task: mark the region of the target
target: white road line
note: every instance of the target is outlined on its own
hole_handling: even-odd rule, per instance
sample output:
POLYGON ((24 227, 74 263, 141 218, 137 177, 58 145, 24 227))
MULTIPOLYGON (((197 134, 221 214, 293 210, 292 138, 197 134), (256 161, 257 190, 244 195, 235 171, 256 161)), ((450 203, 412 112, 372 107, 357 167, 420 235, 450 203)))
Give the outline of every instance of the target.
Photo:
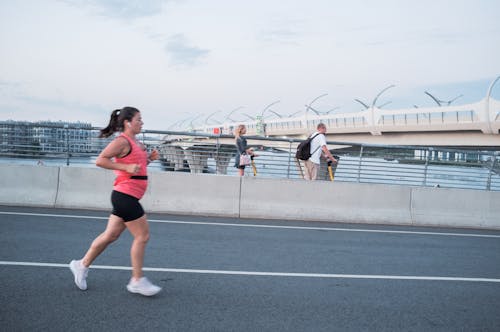
MULTIPOLYGON (((500 283, 500 279, 490 278, 476 278, 454 277, 420 276, 377 275, 340 274, 312 273, 297 273, 275 272, 242 271, 220 270, 186 269, 164 268, 158 268, 144 267, 143 271, 179 273, 204 274, 229 275, 252 276, 292 277, 307 278, 326 278, 349 279, 367 279, 390 280, 400 280, 447 281, 476 282, 496 283, 500 283)), ((0 265, 7 266, 20 266, 47 267, 68 268, 69 264, 50 263, 30 262, 0 261, 0 265)), ((125 270, 130 271, 132 267, 122 266, 92 265, 90 269, 115 270, 125 270)))
POLYGON ((286 229, 309 230, 331 231, 352 232, 384 233, 395 234, 429 235, 446 236, 471 237, 496 238, 500 238, 500 235, 477 234, 471 233, 456 233, 434 232, 412 231, 381 230, 371 229, 356 229, 344 228, 322 227, 296 226, 285 226, 269 225, 247 224, 215 223, 217 222, 199 222, 177 221, 148 220, 148 221, 158 223, 185 224, 203 225, 224 226, 242 227, 265 228, 286 229))
MULTIPOLYGON (((443 236, 466 237, 493 238, 500 238, 500 235, 469 233, 432 232, 424 231, 413 231, 391 230, 363 229, 340 228, 326 227, 291 226, 264 225, 258 224, 244 224, 228 223, 208 222, 186 221, 147 219, 151 223, 181 224, 196 225, 221 226, 232 227, 264 228, 277 229, 313 230, 326 231, 351 232, 377 233, 396 234, 421 235, 443 236)), ((61 218, 83 219, 106 220, 109 218, 107 217, 73 215, 55 214, 29 213, 19 212, 12 212, 0 211, 0 215, 12 215, 35 216, 61 218)))
POLYGON ((36 213, 16 212, 4 211, 0 211, 0 215, 13 215, 28 216, 49 217, 53 217, 58 218, 62 217, 80 219, 90 219, 107 220, 108 218, 109 217, 91 216, 72 215, 58 214, 50 214, 36 213))

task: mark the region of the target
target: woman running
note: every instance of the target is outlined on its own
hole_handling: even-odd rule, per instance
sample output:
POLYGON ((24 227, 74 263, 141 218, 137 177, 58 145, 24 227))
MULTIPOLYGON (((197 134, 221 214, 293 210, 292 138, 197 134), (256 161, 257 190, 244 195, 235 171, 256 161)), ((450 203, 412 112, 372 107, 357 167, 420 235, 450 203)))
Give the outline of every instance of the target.
POLYGON ((149 156, 144 145, 136 140, 136 135, 141 132, 143 123, 140 111, 132 107, 125 107, 112 112, 108 126, 100 131, 100 137, 108 137, 120 130, 121 134, 108 144, 100 154, 95 162, 97 166, 115 171, 117 177, 114 183, 111 199, 113 209, 108 221, 105 231, 95 238, 90 247, 82 259, 70 261, 70 268, 74 276, 75 283, 80 290, 87 290, 86 280, 89 268, 93 261, 105 250, 108 245, 117 240, 125 229, 129 230, 133 237, 130 254, 131 256, 132 276, 127 286, 129 292, 150 296, 157 294, 162 288, 152 284, 144 275, 142 270, 145 248, 149 238, 149 227, 145 213, 139 201, 145 193, 147 186, 147 165, 152 161, 158 159, 158 150, 153 150, 149 156))

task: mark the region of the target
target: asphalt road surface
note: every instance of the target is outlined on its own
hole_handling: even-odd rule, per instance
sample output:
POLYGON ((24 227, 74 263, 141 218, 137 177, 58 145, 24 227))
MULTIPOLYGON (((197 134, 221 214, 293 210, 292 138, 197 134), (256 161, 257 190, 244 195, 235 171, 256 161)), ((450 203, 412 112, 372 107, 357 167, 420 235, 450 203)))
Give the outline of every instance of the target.
POLYGON ((151 238, 146 251, 145 275, 164 290, 152 298, 129 293, 125 287, 130 277, 130 234, 126 232, 95 261, 89 272, 87 292, 78 290, 68 267, 69 260, 81 258, 95 236, 105 229, 107 212, 0 206, 0 330, 5 331, 389 331, 500 331, 500 232, 465 229, 411 227, 193 217, 149 214, 151 238))

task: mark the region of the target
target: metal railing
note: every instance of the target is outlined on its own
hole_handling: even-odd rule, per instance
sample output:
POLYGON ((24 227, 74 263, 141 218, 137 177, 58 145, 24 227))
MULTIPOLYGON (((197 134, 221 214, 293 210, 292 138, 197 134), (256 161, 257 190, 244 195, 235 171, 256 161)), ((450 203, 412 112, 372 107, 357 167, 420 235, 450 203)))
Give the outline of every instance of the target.
MULTIPOLYGON (((488 151, 416 146, 393 146, 330 141, 328 143, 333 154, 339 156, 340 160, 334 172, 334 181, 366 183, 379 183, 416 186, 436 186, 440 187, 500 191, 500 151, 488 151)), ((0 159, 1 163, 93 167, 96 157, 112 138, 99 139, 97 128, 74 128, 70 126, 34 126, 20 130, 0 128, 0 159)), ((236 152, 234 137, 227 135, 218 135, 184 132, 146 130, 137 137, 150 149, 156 148, 160 153, 161 159, 150 164, 150 171, 180 171, 196 173, 209 173, 223 175, 237 175, 237 170, 234 166, 236 152)), ((295 159, 296 147, 301 140, 293 139, 267 138, 256 136, 247 136, 248 145, 253 147, 257 156, 254 160, 257 177, 301 179, 303 164, 295 159)), ((322 160, 319 175, 320 180, 330 181, 326 161, 322 160)), ((254 176, 253 168, 248 166, 245 176, 254 176)))

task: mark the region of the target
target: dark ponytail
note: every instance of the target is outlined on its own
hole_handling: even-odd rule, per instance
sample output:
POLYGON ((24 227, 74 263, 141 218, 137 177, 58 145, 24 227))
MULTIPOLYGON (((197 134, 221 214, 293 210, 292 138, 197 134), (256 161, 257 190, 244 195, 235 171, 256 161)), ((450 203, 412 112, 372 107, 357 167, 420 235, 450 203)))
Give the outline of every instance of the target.
POLYGON ((121 109, 114 110, 111 114, 110 120, 107 127, 101 130, 99 137, 104 138, 108 137, 118 131, 123 131, 124 125, 125 120, 131 121, 135 114, 139 112, 139 110, 133 107, 128 107, 128 106, 121 109))

